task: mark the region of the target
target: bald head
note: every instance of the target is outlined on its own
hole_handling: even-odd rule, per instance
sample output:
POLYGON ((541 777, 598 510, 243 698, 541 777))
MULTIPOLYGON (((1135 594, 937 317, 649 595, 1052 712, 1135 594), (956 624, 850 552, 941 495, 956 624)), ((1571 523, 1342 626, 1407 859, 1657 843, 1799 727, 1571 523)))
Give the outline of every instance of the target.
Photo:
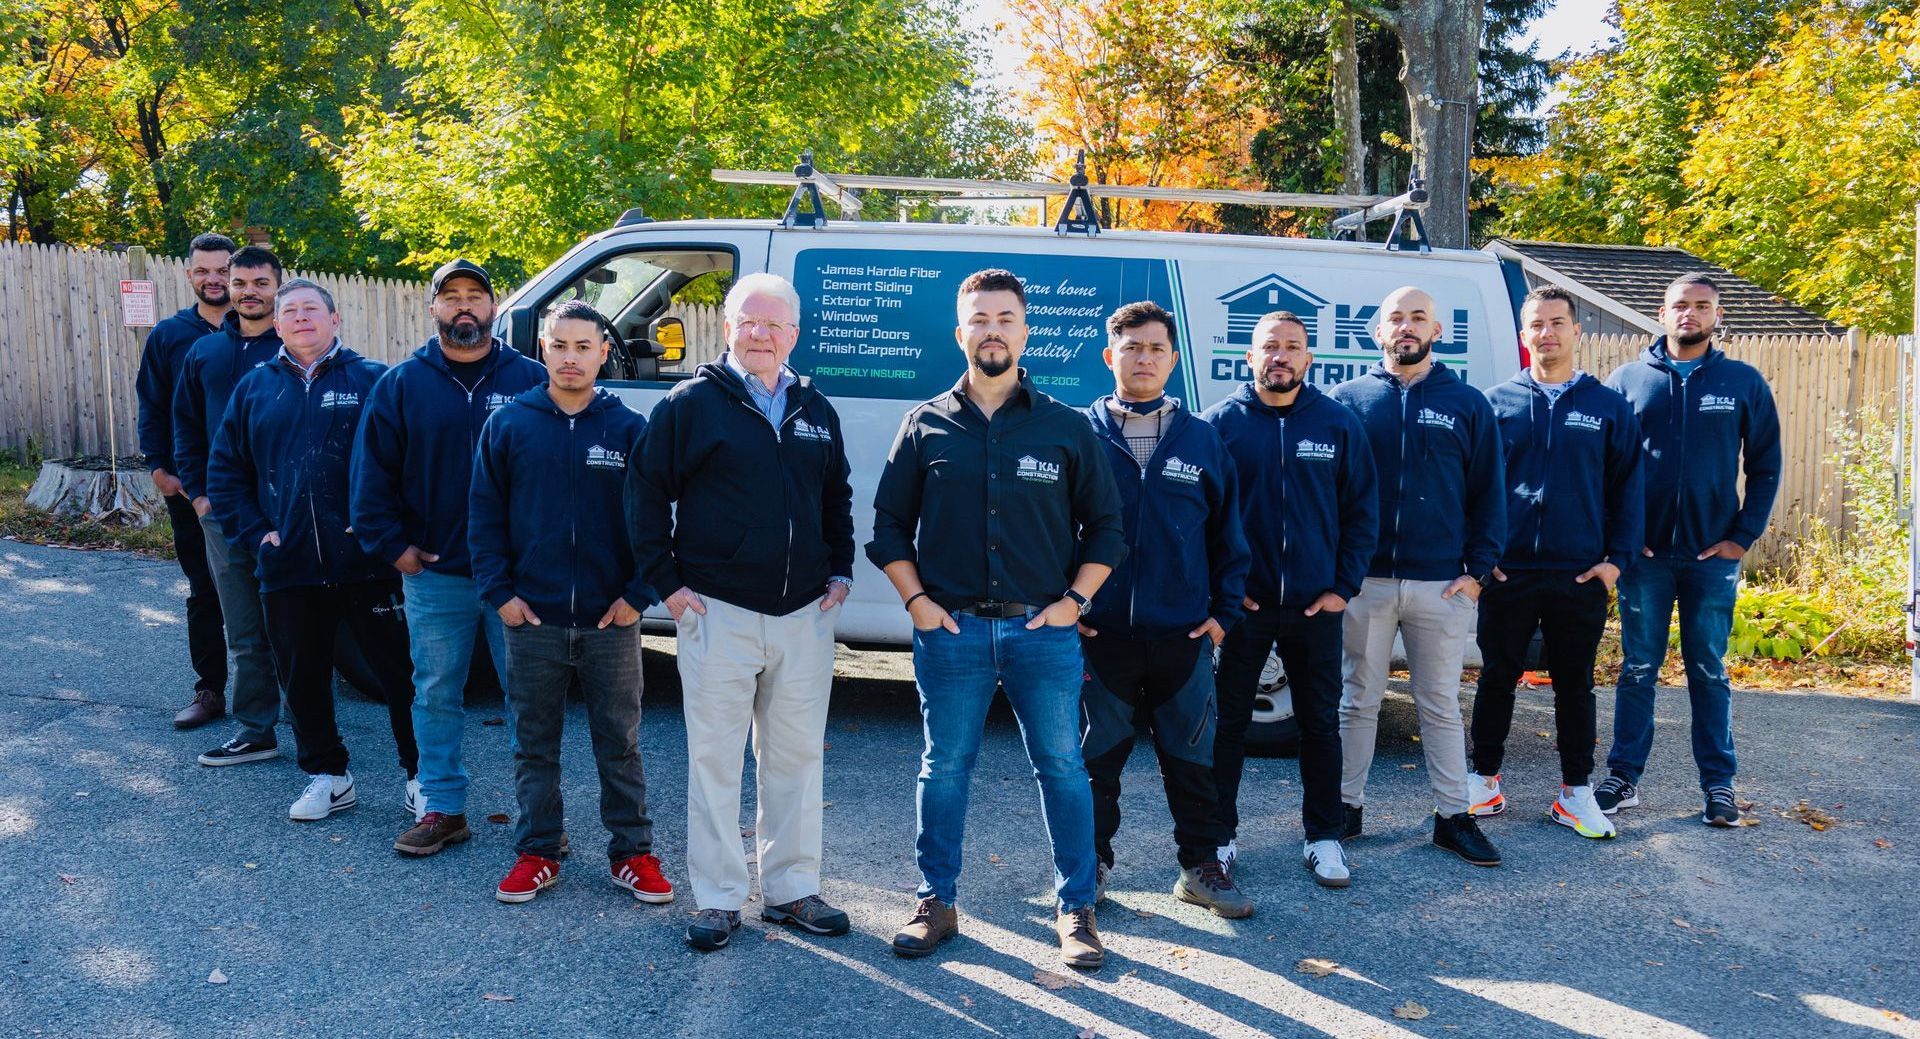
POLYGON ((1437 305, 1430 294, 1416 287, 1405 286, 1392 291, 1381 303, 1378 322, 1373 330, 1374 339, 1382 349, 1389 367, 1416 371, 1424 368, 1428 362, 1431 346, 1444 331, 1436 316, 1437 305))

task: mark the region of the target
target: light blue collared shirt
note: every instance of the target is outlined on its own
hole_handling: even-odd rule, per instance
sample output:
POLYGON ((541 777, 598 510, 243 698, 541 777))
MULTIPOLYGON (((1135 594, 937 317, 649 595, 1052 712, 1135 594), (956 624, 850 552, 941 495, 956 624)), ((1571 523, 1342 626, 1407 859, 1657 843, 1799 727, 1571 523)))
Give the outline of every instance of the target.
POLYGON ((790 367, 783 364, 774 388, 770 391, 759 377, 750 373, 729 350, 725 355, 726 365, 744 381, 755 405, 776 429, 784 416, 788 389, 797 382, 797 375, 790 367))

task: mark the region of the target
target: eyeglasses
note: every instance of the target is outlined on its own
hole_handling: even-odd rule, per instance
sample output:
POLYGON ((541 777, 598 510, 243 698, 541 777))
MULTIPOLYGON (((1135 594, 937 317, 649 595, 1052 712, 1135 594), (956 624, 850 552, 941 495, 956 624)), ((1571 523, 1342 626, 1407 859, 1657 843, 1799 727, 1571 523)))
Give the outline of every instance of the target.
POLYGON ((735 328, 747 334, 763 333, 770 336, 786 332, 797 332, 799 327, 797 323, 746 318, 740 318, 733 321, 735 328))

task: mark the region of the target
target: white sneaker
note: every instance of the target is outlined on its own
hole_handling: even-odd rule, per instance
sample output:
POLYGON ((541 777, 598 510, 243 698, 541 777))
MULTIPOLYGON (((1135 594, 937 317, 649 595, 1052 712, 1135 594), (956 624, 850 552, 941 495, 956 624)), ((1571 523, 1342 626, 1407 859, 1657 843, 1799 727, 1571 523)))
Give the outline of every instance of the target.
POLYGON ((1321 885, 1332 888, 1344 888, 1350 885, 1350 871, 1345 858, 1343 847, 1338 840, 1323 840, 1303 843, 1303 863, 1313 873, 1315 881, 1321 885))
POLYGON ((289 818, 294 821, 317 821, 327 817, 336 811, 351 807, 357 802, 352 778, 350 774, 335 776, 324 774, 313 776, 302 794, 289 809, 289 818))
POLYGON ((405 804, 407 810, 412 814, 414 820, 417 824, 424 817, 426 810, 426 805, 420 780, 415 778, 407 780, 405 804))
POLYGON ((1603 813, 1596 800, 1591 786, 1570 787, 1562 785, 1560 795, 1552 805, 1550 814, 1553 821, 1573 829, 1582 836, 1593 839, 1610 839, 1616 836, 1617 830, 1613 820, 1603 813))
POLYGON ((1217 848, 1216 856, 1221 866, 1223 872, 1230 876, 1237 860, 1237 841, 1231 839, 1228 844, 1217 848))
POLYGON ((1476 773, 1470 773, 1468 779, 1468 789, 1467 798, 1471 815, 1478 817, 1490 817, 1504 812, 1506 805, 1501 789, 1501 776, 1497 774, 1491 777, 1484 777, 1476 773))

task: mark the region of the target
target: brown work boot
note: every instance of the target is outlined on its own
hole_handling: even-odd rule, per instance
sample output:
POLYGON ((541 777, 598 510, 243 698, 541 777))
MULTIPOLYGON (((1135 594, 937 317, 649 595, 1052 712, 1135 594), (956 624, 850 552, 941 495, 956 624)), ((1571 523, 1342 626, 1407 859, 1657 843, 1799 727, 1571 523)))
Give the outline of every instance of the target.
POLYGON ((897 955, 908 958, 923 957, 933 952, 939 943, 959 933, 956 908, 932 896, 920 899, 911 918, 892 940, 892 949, 897 955))
POLYGON ((468 840, 472 835, 464 814, 447 814, 430 810, 414 825, 397 838, 394 845, 396 851, 410 856, 427 856, 437 853, 447 846, 468 840))
POLYGON ((1096 927, 1094 908, 1090 906, 1069 912, 1061 912, 1056 918, 1056 928, 1064 961, 1071 966, 1084 969, 1094 969, 1103 966, 1105 955, 1096 927))
POLYGON ((175 716, 173 723, 176 729, 187 730, 196 728, 226 716, 225 698, 221 691, 203 688, 196 690, 193 700, 175 716))

